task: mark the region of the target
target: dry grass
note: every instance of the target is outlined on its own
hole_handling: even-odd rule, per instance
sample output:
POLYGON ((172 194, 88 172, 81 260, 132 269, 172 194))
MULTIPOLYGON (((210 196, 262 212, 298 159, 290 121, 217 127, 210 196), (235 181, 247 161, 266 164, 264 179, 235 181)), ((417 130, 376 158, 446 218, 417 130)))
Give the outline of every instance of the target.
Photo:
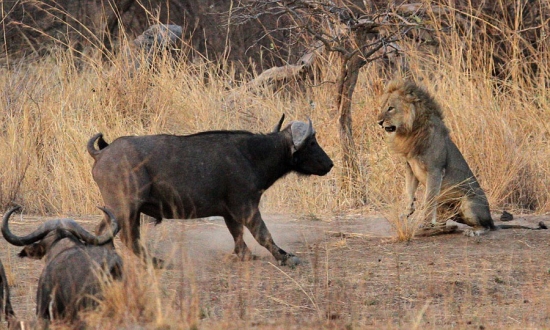
MULTIPOLYGON (((76 71, 73 63, 76 59, 64 53, 59 53, 54 57, 44 58, 38 63, 8 69, 4 68, 0 79, 2 128, 0 139, 0 156, 8 165, 0 169, 3 206, 13 200, 25 206, 29 212, 44 214, 90 214, 101 199, 90 174, 91 159, 85 150, 85 143, 96 132, 103 132, 110 141, 121 135, 165 133, 183 134, 212 129, 245 129, 257 132, 269 132, 283 112, 291 119, 313 118, 319 141, 336 163, 334 171, 329 176, 303 179, 292 176, 279 182, 266 195, 263 206, 268 209, 307 210, 323 213, 342 210, 355 203, 338 194, 339 150, 336 116, 330 83, 308 89, 307 93, 282 91, 243 92, 236 100, 227 100, 227 77, 219 75, 206 65, 192 65, 179 62, 161 66, 156 74, 143 70, 131 74, 121 59, 117 66, 87 67, 76 71)), ((543 87, 508 86, 506 93, 500 91, 490 79, 474 79, 453 68, 453 63, 440 64, 434 59, 430 69, 422 69, 428 64, 420 63, 415 74, 443 106, 452 136, 486 190, 492 207, 546 212, 550 209, 549 194, 549 123, 548 98, 543 87), (436 71, 437 77, 427 77, 436 71)), ((375 119, 380 91, 385 78, 377 76, 376 67, 365 69, 355 95, 354 114, 354 135, 359 150, 357 156, 362 165, 361 182, 365 183, 369 204, 401 198, 402 168, 399 160, 389 154, 375 119)), ((330 76, 331 66, 326 66, 326 75, 330 76)), ((411 55, 411 66, 415 65, 415 58, 411 55)))
MULTIPOLYGON (((308 263, 296 269, 279 268, 267 257, 266 262, 234 263, 218 256, 207 258, 204 265, 184 252, 173 270, 156 271, 133 264, 132 258, 126 258, 127 283, 116 283, 99 310, 86 317, 92 327, 103 328, 105 320, 115 328, 130 328, 142 323, 147 328, 207 328, 215 329, 251 327, 274 328, 427 328, 484 326, 517 328, 545 326, 548 312, 548 265, 544 253, 547 238, 541 233, 526 238, 514 233, 501 233, 483 241, 473 241, 454 236, 444 242, 433 239, 414 240, 407 244, 365 237, 324 238, 313 245, 297 245, 308 263), (502 251, 502 246, 510 246, 510 240, 519 252, 502 251), (531 313, 540 307, 543 316, 531 313)), ((1 208, 13 202, 24 205, 26 214, 55 215, 94 214, 102 199, 90 173, 92 162, 84 147, 89 137, 101 131, 110 142, 118 136, 163 133, 185 134, 213 129, 243 129, 255 132, 269 132, 284 112, 290 120, 312 117, 319 142, 336 163, 333 172, 324 177, 301 178, 290 174, 265 193, 261 207, 266 212, 307 214, 311 219, 334 219, 333 214, 357 212, 349 207, 358 203, 339 192, 340 155, 333 84, 248 91, 229 99, 236 78, 232 72, 220 73, 213 65, 157 58, 154 70, 134 68, 121 54, 110 63, 101 63, 99 51, 92 50, 80 60, 70 52, 53 49, 50 55, 28 64, 10 59, 10 66, 0 68, 0 195, 1 208)), ((550 211, 550 96, 546 85, 550 79, 549 66, 541 66, 538 79, 543 83, 531 85, 517 72, 506 82, 495 82, 487 73, 492 63, 478 62, 484 45, 465 47, 459 36, 449 36, 447 50, 431 57, 405 45, 411 75, 431 92, 443 108, 453 138, 485 190, 493 210, 528 211, 539 215, 550 211)), ((382 212, 400 237, 408 241, 418 224, 395 220, 403 207, 403 168, 399 159, 389 153, 375 119, 381 90, 387 79, 374 64, 362 70, 353 101, 354 136, 362 169, 360 177, 368 202, 359 212, 382 212)), ((10 283, 17 283, 21 274, 32 274, 16 288, 16 302, 28 309, 24 316, 31 315, 33 290, 40 265, 27 266, 13 260, 13 249, 4 249, 10 283)), ((337 73, 334 56, 328 56, 321 72, 326 82, 335 82, 337 73)), ((549 52, 540 52, 539 63, 550 63, 549 52)), ((315 221, 314 226, 326 226, 324 221, 315 221)), ((519 55, 514 65, 522 66, 519 55)))

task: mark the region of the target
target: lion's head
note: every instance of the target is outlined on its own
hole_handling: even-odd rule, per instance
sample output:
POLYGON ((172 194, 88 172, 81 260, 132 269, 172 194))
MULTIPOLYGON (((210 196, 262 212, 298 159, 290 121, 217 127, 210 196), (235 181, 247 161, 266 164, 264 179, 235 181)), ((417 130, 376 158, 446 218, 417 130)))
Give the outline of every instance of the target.
POLYGON ((382 107, 377 119, 380 126, 389 134, 395 134, 405 136, 412 134, 415 130, 425 128, 433 115, 441 120, 443 116, 439 107, 430 95, 425 91, 411 81, 394 80, 388 84, 382 97, 382 107))

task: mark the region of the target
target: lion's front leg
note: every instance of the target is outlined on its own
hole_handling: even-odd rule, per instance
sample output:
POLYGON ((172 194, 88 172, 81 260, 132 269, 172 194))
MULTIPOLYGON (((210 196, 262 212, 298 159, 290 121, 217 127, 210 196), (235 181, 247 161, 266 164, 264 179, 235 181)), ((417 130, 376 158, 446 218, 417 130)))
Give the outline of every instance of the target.
POLYGON ((407 161, 406 165, 405 180, 405 192, 407 205, 404 216, 408 218, 414 213, 415 209, 415 200, 416 202, 415 194, 419 184, 419 181, 414 174, 409 163, 407 161))
POLYGON ((426 202, 425 213, 425 218, 430 221, 433 226, 437 225, 437 199, 440 194, 444 171, 443 169, 428 169, 428 173, 426 183, 425 204, 426 202))

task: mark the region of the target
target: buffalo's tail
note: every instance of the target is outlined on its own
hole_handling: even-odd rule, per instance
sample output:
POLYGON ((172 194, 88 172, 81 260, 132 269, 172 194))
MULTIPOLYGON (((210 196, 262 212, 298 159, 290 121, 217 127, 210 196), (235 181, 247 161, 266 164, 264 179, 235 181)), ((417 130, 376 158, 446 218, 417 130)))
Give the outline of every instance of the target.
POLYGON ((102 149, 106 148, 109 144, 103 139, 103 135, 102 133, 98 133, 93 136, 90 139, 87 144, 87 149, 89 153, 94 159, 98 156, 102 149), (95 149, 95 145, 96 139, 98 144, 99 149, 95 149))

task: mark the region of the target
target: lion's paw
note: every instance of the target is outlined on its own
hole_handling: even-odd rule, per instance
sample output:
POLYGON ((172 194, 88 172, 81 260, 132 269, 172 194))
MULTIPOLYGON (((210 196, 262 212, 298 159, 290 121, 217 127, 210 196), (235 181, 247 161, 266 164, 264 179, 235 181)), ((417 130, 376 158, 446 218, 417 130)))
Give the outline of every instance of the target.
POLYGON ((479 235, 476 230, 471 229, 467 229, 463 231, 463 235, 468 237, 472 237, 479 236, 479 235))
POLYGON ((482 228, 484 227, 479 228, 473 227, 475 228, 469 228, 464 230, 463 235, 469 237, 474 237, 479 236, 485 234, 491 230, 488 228, 482 228))

